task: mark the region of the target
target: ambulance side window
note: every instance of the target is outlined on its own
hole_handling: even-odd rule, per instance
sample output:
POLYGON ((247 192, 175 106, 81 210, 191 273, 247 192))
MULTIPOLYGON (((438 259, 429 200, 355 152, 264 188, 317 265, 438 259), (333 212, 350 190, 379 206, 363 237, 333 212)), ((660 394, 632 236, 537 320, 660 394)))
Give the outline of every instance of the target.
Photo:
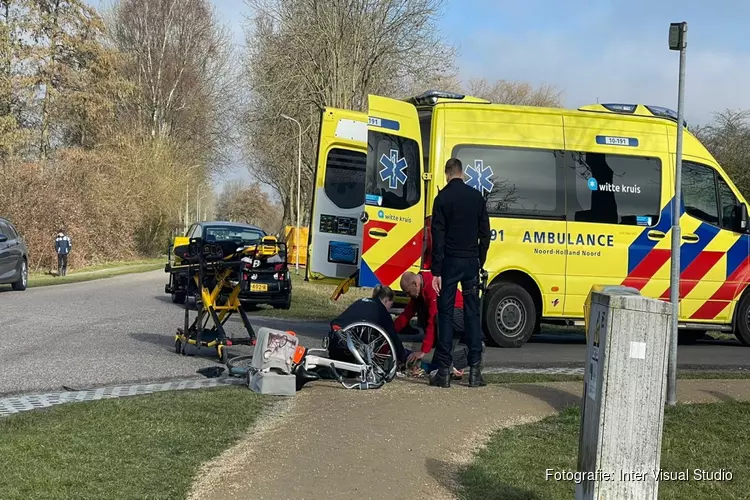
POLYGON ((366 155, 360 152, 344 149, 334 148, 329 151, 326 161, 326 169, 324 187, 327 197, 338 207, 342 209, 350 209, 358 207, 364 204, 364 195, 365 173, 366 155))
POLYGON ((490 216, 515 216, 529 218, 564 219, 565 211, 564 172, 562 160, 562 152, 550 150, 468 145, 462 145, 455 148, 452 155, 460 159, 463 164, 465 182, 482 193, 487 201, 487 209, 490 216))
POLYGON ((661 209, 661 162, 658 158, 585 152, 569 152, 566 158, 569 190, 568 201, 568 220, 578 222, 648 226, 653 226, 658 222, 661 209))
POLYGON ((741 228, 741 210, 739 201, 728 185, 721 176, 717 175, 718 182, 719 198, 721 210, 721 228, 736 232, 743 232, 741 228))
POLYGON ((715 174, 713 170, 705 166, 688 161, 683 161, 682 168, 682 194, 686 213, 702 221, 718 227, 720 219, 718 209, 718 200, 716 188, 715 174))
POLYGON ((393 209, 407 209, 417 204, 420 200, 420 191, 421 175, 419 146, 415 140, 398 136, 372 131, 368 132, 368 153, 367 158, 365 191, 367 204, 393 209))

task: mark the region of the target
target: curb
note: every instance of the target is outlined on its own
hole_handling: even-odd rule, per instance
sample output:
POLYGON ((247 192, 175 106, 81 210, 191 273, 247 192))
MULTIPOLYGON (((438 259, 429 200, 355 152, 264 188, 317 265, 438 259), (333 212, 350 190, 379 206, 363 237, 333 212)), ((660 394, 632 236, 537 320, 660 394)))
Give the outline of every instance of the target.
POLYGON ((160 383, 121 385, 87 390, 54 392, 35 394, 22 395, 0 398, 0 418, 23 412, 51 407, 62 404, 142 395, 168 391, 201 389, 244 383, 243 379, 223 377, 219 378, 189 379, 160 383))
MULTIPOLYGON (((239 385, 245 385, 244 378, 223 375, 215 378, 194 378, 157 383, 143 383, 112 386, 86 390, 50 392, 37 394, 23 394, 0 398, 0 418, 28 411, 46 408, 62 404, 109 399, 150 394, 158 392, 203 389, 222 386, 239 385)), ((586 373, 583 367, 559 367, 530 368, 518 367, 484 367, 483 374, 533 374, 582 376, 586 373)), ((741 368, 737 371, 748 371, 741 368)), ((720 371, 736 371, 724 369, 720 371)))

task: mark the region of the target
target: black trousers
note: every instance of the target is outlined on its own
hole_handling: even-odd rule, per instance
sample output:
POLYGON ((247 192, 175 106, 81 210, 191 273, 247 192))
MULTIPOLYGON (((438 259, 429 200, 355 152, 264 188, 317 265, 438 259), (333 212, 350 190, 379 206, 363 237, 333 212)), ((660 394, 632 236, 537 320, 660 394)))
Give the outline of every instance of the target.
POLYGON ((464 332, 463 339, 468 348, 467 363, 471 366, 480 363, 482 351, 482 335, 480 323, 478 278, 479 274, 479 263, 477 258, 462 258, 446 257, 443 264, 442 283, 441 291, 438 300, 438 332, 436 346, 435 359, 440 369, 448 370, 453 362, 452 357, 454 333, 454 307, 458 284, 461 283, 464 302, 464 332))
POLYGON ((58 275, 62 276, 66 275, 68 262, 68 255, 66 254, 58 254, 58 275))

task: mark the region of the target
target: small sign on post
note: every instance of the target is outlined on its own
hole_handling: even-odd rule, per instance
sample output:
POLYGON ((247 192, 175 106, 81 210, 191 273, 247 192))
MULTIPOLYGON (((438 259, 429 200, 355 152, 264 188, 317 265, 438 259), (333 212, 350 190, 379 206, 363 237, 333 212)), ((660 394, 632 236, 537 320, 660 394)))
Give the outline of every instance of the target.
POLYGON ((654 472, 659 470, 667 369, 670 326, 670 303, 641 296, 637 290, 615 286, 598 286, 593 289, 587 303, 587 349, 585 385, 582 401, 578 465, 581 481, 576 486, 576 500, 598 500, 608 498, 623 500, 656 500, 658 496, 658 477, 654 477, 654 472))

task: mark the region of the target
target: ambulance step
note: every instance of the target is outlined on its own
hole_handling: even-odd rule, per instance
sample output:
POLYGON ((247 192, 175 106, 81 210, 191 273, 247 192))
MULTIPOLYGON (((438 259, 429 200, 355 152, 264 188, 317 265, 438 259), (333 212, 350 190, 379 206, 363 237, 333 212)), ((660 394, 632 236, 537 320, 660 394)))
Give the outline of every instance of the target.
POLYGON ((714 324, 700 323, 682 323, 678 324, 678 329, 704 330, 709 331, 719 331, 730 332, 733 330, 731 325, 714 324))

